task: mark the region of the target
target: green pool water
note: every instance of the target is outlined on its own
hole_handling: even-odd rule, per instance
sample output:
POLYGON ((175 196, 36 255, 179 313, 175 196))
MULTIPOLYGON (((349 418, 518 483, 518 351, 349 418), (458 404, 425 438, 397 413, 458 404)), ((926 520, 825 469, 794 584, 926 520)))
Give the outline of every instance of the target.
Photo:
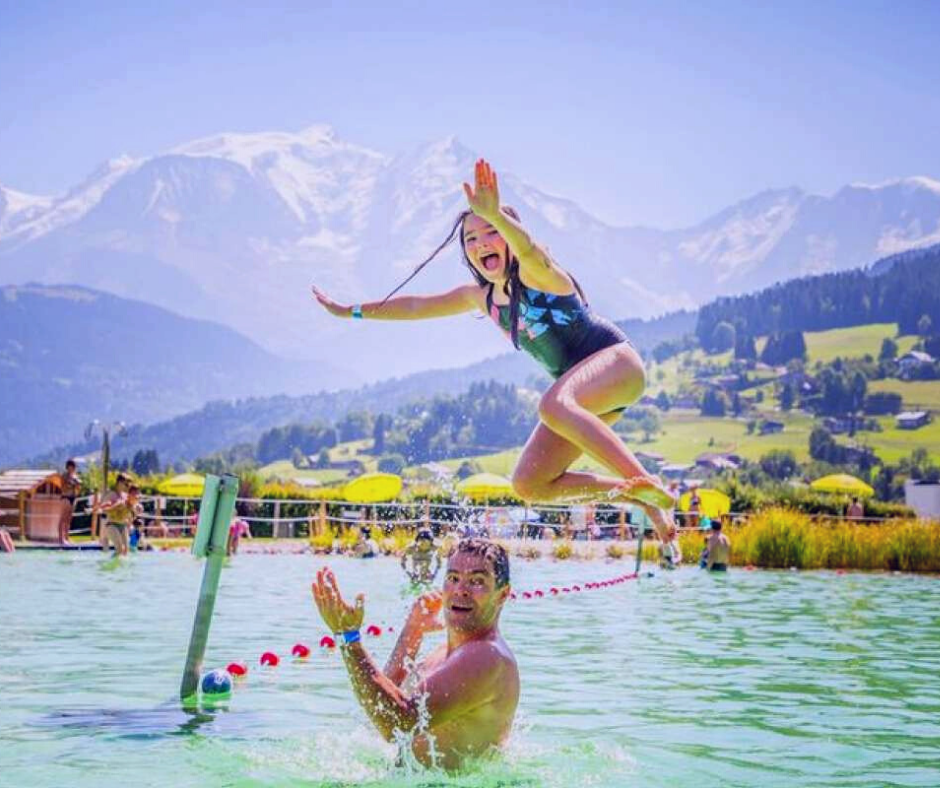
MULTIPOLYGON (((502 757, 460 777, 396 769, 394 749, 379 739, 356 706, 338 655, 318 653, 304 664, 287 659, 276 669, 260 669, 256 660, 266 649, 287 655, 296 641, 314 644, 324 632, 309 598, 309 580, 323 559, 293 555, 239 555, 224 571, 205 667, 221 667, 234 659, 251 662, 251 673, 222 710, 185 714, 175 702, 203 567, 185 554, 140 554, 115 565, 94 554, 0 554, 0 787, 34 786, 379 786, 696 786, 940 786, 940 579, 918 576, 734 571, 721 578, 689 569, 586 593, 509 604, 502 628, 520 663, 523 690, 512 742, 502 757)), ((410 602, 398 565, 391 559, 364 561, 330 559, 346 592, 365 591, 367 622, 398 627, 410 602)), ((627 564, 513 561, 513 581, 518 590, 583 583, 624 574, 627 564)), ((367 645, 383 660, 394 641, 384 634, 367 645)))

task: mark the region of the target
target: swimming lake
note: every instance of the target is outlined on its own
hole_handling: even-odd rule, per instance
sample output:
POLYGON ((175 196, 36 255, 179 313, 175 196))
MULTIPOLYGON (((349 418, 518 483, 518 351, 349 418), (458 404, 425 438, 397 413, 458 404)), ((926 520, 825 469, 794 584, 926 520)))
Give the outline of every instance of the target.
POLYGON ((412 599, 395 559, 360 560, 299 555, 238 555, 223 572, 205 669, 244 659, 251 672, 221 708, 187 713, 175 702, 202 575, 202 563, 177 553, 139 554, 117 563, 91 553, 20 553, 0 556, 0 783, 3 788, 122 786, 432 786, 668 786, 674 788, 808 786, 940 786, 940 578, 924 576, 818 572, 733 571, 719 578, 691 568, 587 592, 551 595, 548 590, 627 574, 633 562, 512 561, 513 584, 517 591, 543 589, 546 597, 508 603, 501 627, 520 664, 522 695, 514 733, 505 754, 458 777, 395 766, 395 750, 374 733, 354 699, 339 655, 315 647, 325 631, 309 596, 314 569, 328 562, 336 571, 343 593, 366 592, 366 622, 397 630, 366 641, 370 650, 384 662, 412 599), (288 656, 297 641, 313 646, 315 654, 303 663, 288 656), (269 649, 285 657, 277 668, 259 668, 258 657, 269 649))

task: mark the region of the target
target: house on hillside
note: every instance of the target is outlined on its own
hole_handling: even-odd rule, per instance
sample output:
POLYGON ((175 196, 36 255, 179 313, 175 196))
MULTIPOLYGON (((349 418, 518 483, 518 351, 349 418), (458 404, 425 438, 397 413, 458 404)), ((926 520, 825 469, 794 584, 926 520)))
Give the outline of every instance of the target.
POLYGON ((659 471, 661 467, 665 462, 665 457, 659 453, 640 451, 635 451, 634 455, 646 469, 655 473, 659 471))
POLYGON ((739 387, 740 379, 738 375, 732 374, 718 375, 707 378, 702 381, 705 385, 711 386, 716 389, 725 391, 730 393, 736 391, 739 387))
POLYGON ((795 370, 791 371, 784 368, 776 368, 779 372, 776 378, 776 382, 781 386, 788 385, 803 396, 809 396, 818 393, 819 388, 815 379, 804 371, 800 370, 795 370))
POLYGON ((896 416, 896 426, 900 429, 914 430, 927 425, 930 421, 930 414, 925 411, 917 411, 915 412, 905 412, 901 413, 896 416))
POLYGON ((660 469, 660 474, 663 478, 673 480, 683 480, 689 472, 691 472, 694 466, 689 464, 665 464, 660 469))
POLYGON ((357 459, 331 461, 328 465, 320 467, 318 455, 309 455, 307 458, 311 468, 315 468, 346 471, 348 475, 352 477, 360 475, 365 472, 365 466, 363 462, 357 459))
POLYGON ((783 432, 785 426, 783 422, 772 420, 764 420, 759 427, 759 434, 762 435, 774 434, 783 432))
POLYGON ((844 434, 850 432, 852 428, 851 420, 847 418, 833 417, 825 417, 822 422, 823 427, 833 435, 844 434))
POLYGON ((922 351, 911 351, 898 358, 897 362, 899 371, 898 375, 902 379, 908 379, 914 376, 917 370, 924 366, 928 366, 933 364, 935 360, 930 354, 922 351))
POLYGON ((699 455, 695 461, 695 466, 711 471, 734 470, 740 467, 742 463, 742 458, 734 454, 728 454, 708 452, 699 455))

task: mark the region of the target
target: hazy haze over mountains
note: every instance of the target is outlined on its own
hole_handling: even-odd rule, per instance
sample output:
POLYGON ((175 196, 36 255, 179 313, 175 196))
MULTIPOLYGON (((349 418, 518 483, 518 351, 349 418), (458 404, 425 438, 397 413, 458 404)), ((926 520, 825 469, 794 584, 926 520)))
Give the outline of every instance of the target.
MULTIPOLYGON (((237 329, 269 350, 289 357, 325 359, 371 380, 427 368, 470 363, 507 349, 501 332, 466 315, 417 326, 333 319, 311 302, 308 285, 315 282, 341 301, 380 299, 441 241, 464 203, 461 182, 469 177, 476 154, 451 137, 395 157, 338 139, 328 126, 316 126, 297 133, 219 134, 146 159, 114 158, 65 195, 39 198, 0 186, 0 284, 74 283, 149 302, 187 316, 212 319, 237 329)), ((614 318, 645 317, 802 275, 863 265, 883 255, 940 241, 940 181, 916 177, 878 185, 848 185, 830 197, 807 194, 796 188, 764 191, 690 228, 670 231, 604 224, 568 200, 547 194, 511 173, 510 163, 498 162, 504 202, 518 207, 527 226, 580 281, 596 309, 614 318)), ((407 292, 430 292, 466 281, 456 250, 450 250, 418 276, 407 292)))

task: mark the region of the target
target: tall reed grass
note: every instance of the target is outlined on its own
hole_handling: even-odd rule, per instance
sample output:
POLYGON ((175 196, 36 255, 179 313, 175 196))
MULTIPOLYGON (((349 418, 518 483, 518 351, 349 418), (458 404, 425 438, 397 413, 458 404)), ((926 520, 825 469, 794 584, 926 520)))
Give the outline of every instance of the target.
MULTIPOLYGON (((731 561, 733 565, 750 565, 769 568, 830 569, 854 569, 917 572, 940 572, 940 523, 920 520, 896 519, 877 524, 854 523, 842 520, 814 519, 803 513, 786 508, 769 508, 753 516, 743 525, 724 529, 731 542, 731 561)), ((701 533, 689 532, 679 536, 685 563, 697 563, 703 542, 701 533)))

